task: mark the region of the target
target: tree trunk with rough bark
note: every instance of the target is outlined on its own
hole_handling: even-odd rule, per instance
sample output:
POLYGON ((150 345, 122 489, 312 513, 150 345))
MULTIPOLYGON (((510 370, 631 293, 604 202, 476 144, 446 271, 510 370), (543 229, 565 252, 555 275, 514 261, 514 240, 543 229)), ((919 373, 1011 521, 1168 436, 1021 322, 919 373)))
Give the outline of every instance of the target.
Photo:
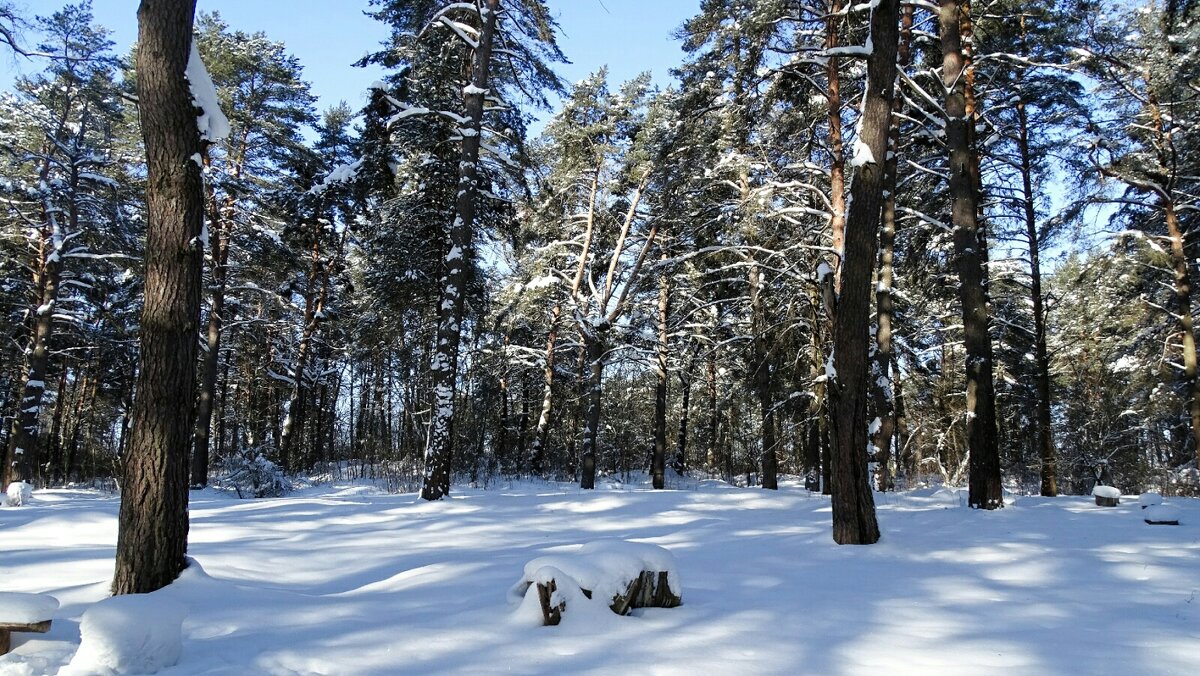
POLYGON ((852 183, 847 222, 846 256, 842 268, 842 287, 834 317, 834 371, 830 380, 834 442, 831 459, 833 539, 839 544, 873 544, 880 536, 867 469, 866 447, 867 437, 866 412, 871 281, 877 252, 877 243, 884 189, 885 160, 891 119, 898 37, 899 0, 881 0, 872 11, 870 28, 873 50, 868 58, 867 77, 859 139, 869 150, 869 158, 861 151, 855 154, 861 163, 856 169, 852 183))
POLYGON ((749 270, 750 302, 753 340, 752 353, 753 383, 760 408, 761 426, 761 482, 763 489, 778 489, 778 463, 774 425, 774 407, 769 348, 766 335, 766 313, 762 296, 764 285, 758 265, 752 261, 749 270))
MULTIPOLYGON (((845 249, 846 204, 845 199, 845 163, 842 121, 842 103, 840 93, 839 57, 832 56, 827 58, 826 66, 827 82, 827 112, 829 131, 830 171, 830 192, 832 247, 837 257, 834 267, 835 273, 835 288, 840 290, 845 249)), ((830 0, 828 14, 826 18, 826 38, 824 46, 827 50, 839 47, 838 23, 843 19, 841 0, 830 0)))
MULTIPOLYGON (((900 123, 904 103, 896 101, 889 132, 889 147, 885 165, 885 195, 881 219, 878 283, 876 293, 876 313, 877 323, 875 356, 870 387, 873 394, 879 424, 871 441, 877 453, 878 473, 878 491, 895 490, 894 476, 891 471, 895 433, 895 404, 893 374, 891 366, 893 356, 894 274, 895 239, 897 234, 896 195, 898 180, 898 157, 900 146, 900 123)), ((901 9, 900 38, 898 48, 898 69, 906 69, 910 60, 910 44, 914 11, 910 4, 901 9)))
POLYGON ((605 348, 604 339, 605 327, 586 327, 582 330, 587 362, 587 378, 585 392, 586 409, 581 456, 581 489, 595 489, 596 459, 600 426, 602 399, 602 381, 605 348))
POLYGON ((113 594, 148 593, 171 583, 185 566, 188 526, 188 464, 194 409, 197 338, 201 289, 201 252, 198 243, 203 217, 201 168, 191 159, 202 151, 196 112, 185 74, 189 58, 195 0, 143 0, 139 8, 138 91, 140 117, 147 159, 147 224, 145 302, 141 317, 141 347, 132 422, 122 488, 113 594))
POLYGON ((1021 163, 1024 215, 1029 248, 1031 281, 1030 294, 1034 319, 1034 350, 1037 399, 1036 403, 1037 441, 1040 463, 1040 491, 1043 496, 1052 497, 1057 495, 1057 457, 1052 428, 1050 368, 1046 339, 1046 312, 1043 294, 1040 264, 1040 251, 1036 212, 1036 198, 1032 182, 1032 160, 1028 137, 1028 123, 1025 99, 1017 101, 1016 109, 1019 123, 1018 140, 1021 163))
POLYGON ((959 293, 963 316, 967 382, 967 425, 969 461, 969 503, 972 508, 993 509, 1003 507, 993 375, 993 353, 989 330, 989 314, 985 285, 984 253, 979 250, 987 243, 980 236, 978 221, 978 194, 975 182, 975 160, 970 141, 971 118, 967 103, 963 53, 960 32, 963 11, 958 0, 939 0, 939 20, 943 58, 943 84, 946 90, 945 108, 947 119, 945 138, 949 156, 948 170, 955 252, 959 279, 959 293))
POLYGON ((425 457, 422 499, 437 500, 449 494, 453 451, 453 429, 459 346, 465 309, 467 270, 473 259, 472 234, 474 230, 478 191, 479 162, 485 97, 489 87, 492 49, 500 0, 485 0, 480 4, 481 26, 473 58, 470 87, 464 90, 465 129, 471 132, 462 134, 455 216, 449 229, 450 249, 445 259, 436 346, 430 363, 434 398, 425 457))
MULTIPOLYGON (((659 280, 659 292, 657 308, 657 327, 655 404, 654 425, 654 448, 651 465, 652 483, 655 489, 665 488, 665 472, 667 449, 667 414, 669 337, 668 330, 668 320, 670 308, 670 280, 668 274, 662 273, 659 280)), ((668 257, 665 251, 661 255, 662 260, 666 261, 668 257)))
MULTIPOLYGON (((201 383, 198 399, 190 484, 192 490, 207 487, 212 420, 219 362, 219 356, 225 309, 226 273, 228 250, 222 220, 211 181, 205 183, 205 201, 209 219, 209 233, 213 283, 209 312, 206 341, 206 349, 201 369, 201 383)), ((210 154, 207 148, 203 154, 203 162, 206 168, 212 167, 210 154)))

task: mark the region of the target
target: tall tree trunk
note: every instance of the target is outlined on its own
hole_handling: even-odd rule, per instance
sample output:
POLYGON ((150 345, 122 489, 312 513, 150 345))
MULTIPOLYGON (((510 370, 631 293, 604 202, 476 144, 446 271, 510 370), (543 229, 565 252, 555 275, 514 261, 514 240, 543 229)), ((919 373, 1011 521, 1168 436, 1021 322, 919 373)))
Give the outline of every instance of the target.
POLYGON ((778 489, 778 463, 775 432, 773 394, 769 348, 766 334, 767 324, 765 305, 762 295, 764 290, 764 283, 761 277, 761 271, 756 262, 751 261, 749 272, 750 300, 753 343, 752 354, 753 381, 756 395, 759 401, 761 421, 761 482, 764 489, 778 489))
POLYGON ((539 417, 535 429, 532 441, 530 466, 533 474, 540 475, 545 472, 545 448, 548 436, 553 400, 553 390, 555 378, 555 355, 557 336, 562 309, 561 304, 556 303, 551 313, 549 331, 547 337, 543 369, 543 394, 539 417))
POLYGON ((1178 219, 1173 200, 1167 197, 1164 206, 1164 212, 1171 244, 1171 256, 1174 269, 1174 278, 1176 309, 1180 324, 1183 351, 1184 379, 1188 394, 1188 409, 1190 424, 1190 430, 1198 467, 1200 467, 1200 377, 1198 377, 1197 348, 1191 308, 1190 275, 1184 245, 1184 237, 1178 219))
MULTIPOLYGON (((192 489, 201 489, 207 486, 212 417, 218 372, 218 365, 224 314, 228 249, 221 217, 211 181, 205 181, 205 201, 209 219, 209 236, 213 283, 208 320, 205 352, 201 370, 201 384, 198 399, 190 484, 192 489)), ((203 156, 203 162, 206 168, 212 167, 210 153, 206 147, 203 156)))
POLYGON ((605 340, 605 327, 581 327, 587 358, 587 369, 588 375, 585 394, 586 411, 581 458, 581 489, 593 489, 595 485, 596 463, 600 426, 602 399, 602 379, 604 364, 605 340))
POLYGON ((718 468, 719 458, 718 446, 719 410, 719 405, 716 358, 716 346, 710 350, 706 366, 706 383, 708 391, 708 404, 707 437, 708 447, 706 451, 706 462, 707 468, 710 472, 718 468))
POLYGON ((41 474, 46 484, 58 484, 63 473, 62 469, 65 443, 64 420, 66 405, 69 399, 79 399, 81 392, 81 378, 78 371, 72 393, 68 394, 68 373, 71 369, 65 363, 60 371, 51 425, 46 444, 46 457, 41 474))
MULTIPOLYGON (((826 63, 827 83, 827 96, 830 155, 830 193, 832 246, 838 258, 835 262, 835 288, 841 290, 842 269, 845 253, 845 225, 846 221, 845 184, 845 162, 842 123, 842 103, 840 95, 839 57, 829 56, 826 63)), ((825 49, 832 49, 839 46, 838 24, 843 18, 841 0, 830 0, 826 23, 825 49)))
MULTIPOLYGON (((1037 399, 1036 403, 1037 443, 1040 459, 1041 495, 1051 497, 1057 495, 1057 456, 1052 430, 1050 368, 1046 339, 1046 311, 1044 303, 1040 265, 1040 250, 1036 217, 1036 200, 1032 180, 1032 160, 1029 143, 1026 103, 1023 97, 1016 105, 1019 127, 1018 143, 1021 160, 1024 215, 1029 248, 1031 283, 1030 293, 1034 318, 1034 349, 1037 399)), ((1024 16, 1020 21, 1024 27, 1024 16)))
POLYGON ((871 158, 855 153, 863 163, 856 169, 852 183, 847 222, 846 256, 842 268, 842 286, 834 318, 834 370, 830 382, 834 444, 831 455, 833 538, 839 544, 873 544, 880 536, 869 479, 865 451, 867 440, 866 412, 871 281, 875 262, 885 181, 885 166, 896 69, 899 0, 881 0, 872 11, 870 28, 873 50, 868 58, 866 87, 858 142, 869 148, 871 158))
MULTIPOLYGON (((657 333, 654 431, 654 448, 651 465, 653 489, 661 489, 665 487, 665 472, 667 449, 667 415, 669 336, 668 331, 668 321, 670 306, 670 277, 664 272, 659 279, 659 292, 657 308, 657 333)), ((663 261, 667 260, 668 256, 665 250, 660 254, 663 261)))
POLYGON ((121 499, 113 594, 148 593, 169 584, 185 566, 188 525, 188 465, 195 392, 195 362, 201 288, 201 252, 197 244, 203 221, 203 200, 200 167, 191 159, 202 151, 195 108, 186 78, 195 5, 194 0, 143 0, 139 8, 139 46, 137 57, 139 110, 147 159, 147 223, 145 299, 141 320, 140 354, 130 440, 126 454, 121 499))
MULTIPOLYGON (((877 454, 878 472, 878 491, 894 490, 895 486, 891 468, 895 427, 894 385, 891 372, 894 304, 893 294, 895 241, 897 232, 896 209, 896 194, 898 183, 898 155, 900 151, 900 125, 903 103, 898 101, 890 123, 888 152, 885 161, 885 195, 881 219, 878 283, 876 294, 876 311, 877 323, 875 356, 870 387, 873 394, 878 422, 872 443, 877 454)), ((898 48, 898 69, 904 69, 909 65, 913 12, 912 5, 904 5, 901 11, 900 37, 898 48)))
MULTIPOLYGON (((26 351, 26 361, 18 409, 13 419, 7 452, 8 461, 3 482, 4 487, 15 481, 33 481, 36 467, 39 461, 39 419, 46 388, 45 382, 49 360, 49 343, 53 330, 53 318, 61 277, 63 236, 58 219, 61 213, 47 201, 43 215, 47 225, 41 238, 35 271, 36 306, 31 313, 31 339, 26 351)), ((72 199, 71 218, 76 219, 75 203, 72 199)))
POLYGON ((294 469, 293 447, 295 438, 303 429, 307 396, 306 375, 313 340, 324 312, 328 291, 328 278, 321 256, 321 235, 323 227, 319 218, 314 218, 312 233, 313 240, 308 279, 305 292, 305 309, 302 334, 298 345, 293 372, 293 381, 286 406, 284 422, 280 437, 279 455, 283 469, 294 469))
POLYGON ((692 378, 690 374, 694 363, 694 356, 688 361, 687 373, 679 373, 682 398, 675 457, 672 464, 673 468, 679 476, 683 476, 688 466, 687 459, 689 432, 689 418, 692 378))
POLYGON ((946 89, 946 143, 949 154, 949 189, 953 204, 951 213, 954 230, 954 243, 959 279, 959 293, 962 306, 966 356, 969 471, 969 503, 973 508, 992 509, 1003 507, 993 376, 993 355, 990 334, 982 248, 986 243, 981 241, 978 222, 978 194, 975 183, 975 160, 970 141, 971 112, 967 105, 963 55, 960 34, 962 18, 959 0, 939 0, 939 19, 943 57, 943 83, 946 89))
POLYGON ((455 218, 449 229, 450 249, 445 258, 446 270, 443 279, 436 344, 431 365, 434 402, 426 451, 422 495, 425 500, 437 500, 449 494, 453 449, 453 427, 459 346, 465 309, 467 266, 473 262, 472 236, 475 224, 479 159, 485 98, 489 85, 491 54, 500 0, 484 0, 481 4, 481 26, 473 58, 470 86, 464 89, 465 127, 473 133, 464 133, 461 143, 459 183, 455 206, 455 218))

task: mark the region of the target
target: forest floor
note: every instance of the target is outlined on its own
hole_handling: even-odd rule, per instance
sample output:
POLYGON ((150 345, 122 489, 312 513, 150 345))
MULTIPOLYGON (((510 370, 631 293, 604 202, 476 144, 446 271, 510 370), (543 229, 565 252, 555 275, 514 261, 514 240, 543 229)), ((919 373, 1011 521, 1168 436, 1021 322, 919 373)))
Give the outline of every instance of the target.
MULTIPOLYGON (((595 492, 551 483, 498 484, 486 490, 456 488, 451 498, 434 504, 351 484, 314 487, 282 499, 238 500, 212 489, 192 494, 189 554, 199 563, 159 594, 187 605, 182 659, 165 674, 740 674, 1198 674, 1200 665, 1200 499, 1167 499, 1182 513, 1180 527, 1145 525, 1135 498, 1105 509, 1084 497, 1020 497, 998 512, 968 510, 950 490, 876 495, 883 539, 872 547, 838 547, 830 537, 830 501, 789 483, 776 493, 703 481, 681 490, 651 492, 640 485, 604 483, 595 492), (505 597, 529 559, 609 537, 667 546, 677 559, 685 603, 675 609, 649 609, 603 622, 566 620, 559 627, 534 627, 505 597)), ((52 674, 69 661, 80 643, 80 617, 89 605, 106 597, 113 569, 118 498, 82 490, 37 491, 32 506, 0 509, 0 590, 51 593, 62 602, 48 634, 13 634, 14 652, 0 659, 0 674, 52 674)))

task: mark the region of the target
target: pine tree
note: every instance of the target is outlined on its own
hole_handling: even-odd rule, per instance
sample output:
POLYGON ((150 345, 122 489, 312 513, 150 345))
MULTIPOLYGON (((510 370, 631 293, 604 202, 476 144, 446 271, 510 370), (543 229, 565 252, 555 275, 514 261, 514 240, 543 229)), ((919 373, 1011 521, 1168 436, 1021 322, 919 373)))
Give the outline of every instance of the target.
MULTIPOLYGON (((148 593, 169 584, 185 566, 188 528, 187 496, 188 461, 194 410, 195 361, 200 302, 203 205, 201 166, 192 159, 202 151, 201 136, 189 81, 179 76, 187 72, 200 81, 191 34, 195 3, 144 0, 139 8, 138 93, 140 115, 148 162, 146 278, 141 326, 141 349, 130 440, 125 457, 113 594, 148 593)), ((208 83, 190 82, 192 88, 202 88, 208 83)))
POLYGON ((34 480, 37 466, 49 459, 41 457, 40 419, 51 367, 50 362, 59 325, 74 320, 79 309, 77 296, 65 287, 81 284, 79 259, 97 254, 89 249, 102 244, 107 229, 115 230, 113 177, 114 154, 104 147, 111 143, 122 118, 115 70, 119 62, 108 53, 112 44, 104 30, 93 25, 90 4, 85 1, 37 21, 46 37, 39 50, 63 55, 51 61, 45 73, 17 84, 20 97, 3 100, 4 150, 12 156, 14 172, 6 183, 10 206, 30 234, 27 268, 33 271, 31 284, 20 292, 31 300, 24 314, 25 343, 20 396, 9 436, 3 483, 34 480))
POLYGON ((516 92, 523 92, 541 103, 544 89, 559 89, 559 82, 546 63, 563 59, 554 41, 555 24, 541 0, 483 0, 475 4, 429 0, 406 2, 379 0, 375 16, 392 24, 394 48, 371 59, 389 66, 399 65, 398 55, 417 71, 438 72, 432 81, 415 81, 407 93, 412 104, 397 101, 396 121, 415 115, 435 115, 452 119, 459 149, 457 184, 451 221, 445 232, 449 247, 442 260, 444 268, 439 284, 438 323, 431 363, 433 398, 422 496, 429 501, 442 498, 450 489, 454 445, 455 393, 469 273, 475 262, 474 240, 480 204, 481 152, 497 152, 513 127, 494 127, 484 121, 490 108, 503 108, 515 102, 516 92), (458 102, 446 97, 446 88, 452 86, 462 94, 458 102))

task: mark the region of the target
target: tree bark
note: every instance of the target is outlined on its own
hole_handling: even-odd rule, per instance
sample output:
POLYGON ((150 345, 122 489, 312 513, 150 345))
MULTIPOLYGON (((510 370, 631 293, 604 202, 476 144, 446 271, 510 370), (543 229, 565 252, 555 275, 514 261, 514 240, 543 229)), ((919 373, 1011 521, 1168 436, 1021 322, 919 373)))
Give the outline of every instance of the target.
MULTIPOLYGON (((896 211, 896 194, 898 183, 898 156, 900 149, 900 124, 903 102, 895 104, 898 110, 893 112, 889 133, 889 147, 885 163, 885 193, 881 219, 878 284, 876 294, 876 311, 877 323, 875 356, 870 387, 874 397, 876 412, 879 422, 872 443, 877 454, 878 474, 878 491, 894 490, 895 484, 891 469, 895 431, 895 401, 891 367, 894 305, 894 253, 897 230, 896 211)), ((898 53, 898 70, 909 66, 913 10, 911 4, 902 7, 898 53)))
POLYGON ((753 341, 752 354, 753 381, 756 395, 759 402, 761 422, 761 481, 763 489, 778 489, 778 462, 775 436, 773 394, 769 348, 766 335, 766 312, 762 296, 764 283, 761 277, 761 270, 752 260, 749 271, 750 300, 753 341))
POLYGON ((585 327, 582 332, 586 352, 588 377, 585 390, 586 411, 581 458, 581 489, 595 489, 596 459, 600 427, 602 399, 602 379, 605 347, 604 340, 605 327, 593 327, 585 327))
POLYGON ((485 0, 480 4, 481 24, 472 63, 470 87, 464 89, 464 110, 467 121, 461 143, 458 189, 455 206, 455 217, 449 229, 450 249, 445 258, 446 270, 443 279, 436 344, 432 358, 431 368, 434 401, 425 456, 422 499, 437 500, 449 494, 454 445, 453 429, 459 346, 465 309, 467 270, 473 259, 472 236, 475 222, 484 101, 489 85, 492 47, 501 0, 485 0))
POLYGON ((989 329, 989 313, 986 294, 982 247, 987 243, 980 238, 978 219, 978 194, 974 180, 975 160, 970 141, 970 113, 967 104, 963 53, 960 32, 962 18, 959 0, 939 0, 939 19, 943 57, 943 84, 946 90, 945 108, 947 119, 945 138, 949 156, 948 166, 955 251, 959 280, 959 293, 963 316, 967 382, 967 425, 969 461, 969 503, 972 508, 993 509, 1003 507, 993 376, 993 355, 989 329))
POLYGON ((688 466, 687 459, 689 432, 689 418, 692 378, 690 374, 694 361, 694 357, 688 361, 688 374, 679 373, 680 385, 682 390, 681 397, 681 407, 675 456, 673 463, 673 468, 678 475, 683 476, 688 466))
POLYGON ((308 391, 305 380, 313 340, 324 313, 328 292, 328 280, 321 250, 321 236, 323 228, 320 218, 314 218, 312 226, 313 239, 308 280, 305 292, 305 309, 301 339, 298 345, 293 372, 293 379, 286 407, 284 423, 281 431, 279 453, 281 465, 285 470, 294 468, 293 447, 298 431, 302 431, 304 422, 305 398, 308 391))
MULTIPOLYGON (((835 289, 840 291, 842 279, 842 268, 845 255, 845 226, 846 222, 845 183, 845 161, 842 124, 842 104, 840 94, 839 57, 829 56, 826 63, 829 140, 831 160, 830 169, 830 191, 832 247, 837 257, 835 264, 835 289)), ((830 0, 826 24, 826 39, 824 45, 827 50, 839 46, 838 22, 842 19, 842 0, 830 0)))
POLYGON ((531 471, 536 475, 541 475, 545 470, 545 452, 553 403, 553 389, 555 378, 555 356, 558 328, 562 310, 561 304, 556 303, 551 313, 550 326, 547 337, 543 369, 543 392, 542 403, 538 420, 532 440, 531 459, 531 471))
MULTIPOLYGON (((669 340, 668 327, 668 320, 670 308, 670 281, 668 273, 661 273, 659 281, 659 291, 657 309, 657 335, 654 431, 654 448, 651 465, 652 483, 655 489, 665 488, 665 472, 667 449, 667 413, 669 340)), ((663 262, 668 258, 666 250, 660 255, 663 262)))
MULTIPOLYGON (((1032 181, 1032 160, 1029 142, 1026 102, 1023 97, 1015 104, 1018 120, 1018 140, 1021 162, 1024 217, 1029 248, 1031 284, 1030 292, 1034 322, 1034 349, 1037 399, 1036 404, 1037 438, 1040 460, 1040 495, 1051 497, 1057 496, 1057 456, 1052 429, 1050 367, 1046 339, 1046 312, 1044 302, 1040 265, 1040 250, 1036 217, 1035 197, 1032 181)), ((1020 23, 1024 26, 1023 16, 1020 23)))
MULTIPOLYGON (((221 216, 218 211, 214 189, 211 182, 205 182, 205 200, 209 217, 210 254, 212 261, 213 286, 208 319, 205 353, 201 369, 201 383, 197 406, 197 420, 194 435, 190 485, 192 489, 201 489, 207 486, 212 417, 218 371, 219 354, 224 317, 224 307, 228 250, 221 216)), ((206 168, 211 167, 210 152, 206 149, 202 155, 206 168)))
POLYGON ((201 286, 201 252, 198 243, 204 213, 200 167, 191 158, 202 151, 196 113, 186 78, 195 0, 143 0, 139 8, 139 47, 137 55, 139 109, 147 158, 147 224, 145 302, 141 317, 141 348, 130 439, 125 458, 113 594, 148 593, 169 584, 184 569, 188 527, 188 463, 195 392, 195 362, 201 286))
POLYGON ((873 50, 868 58, 866 87, 858 142, 866 145, 871 155, 859 166, 853 178, 847 220, 846 256, 842 268, 842 286, 834 318, 834 372, 831 376, 832 419, 835 442, 831 454, 833 537, 838 544, 873 544, 880 536, 869 479, 865 451, 867 440, 866 413, 870 299, 884 189, 885 158, 891 119, 898 37, 898 0, 882 0, 872 11, 870 28, 873 50))

